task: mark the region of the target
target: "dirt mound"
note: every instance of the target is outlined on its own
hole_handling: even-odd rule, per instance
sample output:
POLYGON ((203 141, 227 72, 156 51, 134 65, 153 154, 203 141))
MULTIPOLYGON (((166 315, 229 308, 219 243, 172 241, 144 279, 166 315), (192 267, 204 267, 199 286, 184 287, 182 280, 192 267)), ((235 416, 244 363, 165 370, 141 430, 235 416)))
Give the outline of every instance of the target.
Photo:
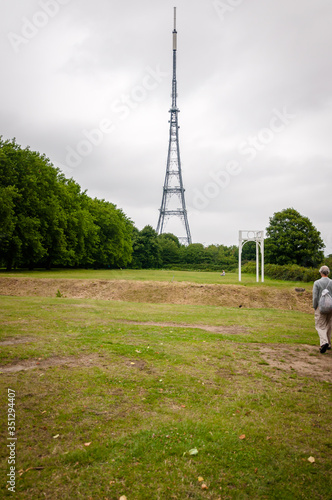
POLYGON ((154 303, 187 304, 255 308, 273 308, 306 312, 312 312, 311 301, 311 293, 307 290, 299 292, 294 289, 281 289, 269 287, 248 287, 241 285, 198 284, 185 282, 169 282, 114 280, 55 279, 22 278, 0 277, 0 295, 25 296, 36 296, 55 297, 59 291, 62 296, 69 298, 91 298, 96 299, 154 303))

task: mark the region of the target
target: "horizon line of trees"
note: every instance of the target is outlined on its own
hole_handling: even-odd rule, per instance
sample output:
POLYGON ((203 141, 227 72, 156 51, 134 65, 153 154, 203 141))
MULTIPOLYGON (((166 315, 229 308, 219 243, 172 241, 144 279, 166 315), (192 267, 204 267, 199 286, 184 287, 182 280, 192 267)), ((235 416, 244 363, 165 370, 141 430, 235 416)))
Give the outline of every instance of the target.
MULTIPOLYGON (((55 168, 45 155, 31 151, 29 147, 22 149, 14 140, 4 141, 0 135, 0 266, 9 269, 21 267, 32 269, 38 267, 77 267, 136 268, 140 269, 170 267, 181 269, 232 270, 238 266, 238 246, 191 244, 187 246, 181 245, 176 235, 165 233, 160 235, 149 225, 139 231, 131 220, 115 205, 107 201, 89 197, 73 179, 67 179, 59 169, 55 168)), ((308 219, 292 208, 288 208, 271 216, 265 243, 265 263, 270 264, 316 267, 324 260, 324 245, 319 232, 308 219)), ((256 242, 248 242, 243 246, 242 257, 243 264, 256 259, 256 242)))

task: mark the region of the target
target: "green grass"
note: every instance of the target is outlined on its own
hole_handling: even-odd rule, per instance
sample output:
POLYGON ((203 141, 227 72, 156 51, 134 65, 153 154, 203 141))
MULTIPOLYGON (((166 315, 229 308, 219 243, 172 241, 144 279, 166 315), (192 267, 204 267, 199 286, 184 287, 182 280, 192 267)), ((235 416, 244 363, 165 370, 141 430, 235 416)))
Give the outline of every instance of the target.
POLYGON ((301 287, 312 290, 312 283, 294 282, 276 280, 266 277, 263 283, 256 283, 256 275, 242 273, 241 282, 238 281, 238 272, 226 273, 226 276, 221 276, 219 272, 180 271, 166 270, 132 270, 128 269, 122 270, 65 269, 39 270, 30 271, 24 270, 17 270, 8 272, 3 269, 0 272, 0 276, 17 277, 22 277, 62 279, 88 279, 115 280, 119 279, 126 280, 153 281, 186 282, 210 284, 231 284, 247 286, 260 286, 267 287, 271 286, 281 288, 288 288, 301 287))
MULTIPOLYGON (((17 470, 25 471, 16 478, 16 497, 20 499, 71 499, 116 500, 125 494, 128 500, 209 499, 330 499, 332 485, 331 384, 302 376, 296 372, 273 368, 262 357, 258 346, 281 344, 294 353, 302 344, 318 345, 312 315, 298 312, 267 309, 245 309, 201 306, 133 303, 59 298, 0 297, 1 317, 1 339, 15 338, 26 342, 1 346, 1 366, 34 361, 36 369, 1 374, 1 406, 5 409, 8 387, 16 390, 17 470), (238 326, 238 334, 217 334, 184 325, 238 326), (197 448, 198 455, 189 455, 192 448, 197 448), (202 491, 200 477, 208 489, 202 491), (174 322, 173 326, 160 326, 166 322, 174 322), (315 457, 315 464, 308 461, 310 456, 315 457)), ((1 446, 2 496, 8 498, 13 494, 4 488, 7 469, 7 449, 1 446)), ((7 440, 6 411, 1 413, 2 444, 7 440)), ((321 360, 318 350, 311 358, 321 360)))

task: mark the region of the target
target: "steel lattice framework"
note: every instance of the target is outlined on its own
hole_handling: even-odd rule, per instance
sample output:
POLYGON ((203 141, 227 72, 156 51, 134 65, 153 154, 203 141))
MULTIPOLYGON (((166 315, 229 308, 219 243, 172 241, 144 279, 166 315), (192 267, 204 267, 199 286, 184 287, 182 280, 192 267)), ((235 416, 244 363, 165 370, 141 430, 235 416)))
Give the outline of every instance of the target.
POLYGON ((170 125, 169 144, 165 179, 163 189, 162 199, 157 229, 157 234, 163 234, 167 220, 171 217, 176 217, 181 220, 185 228, 186 236, 178 238, 183 244, 191 244, 191 237, 188 220, 184 194, 185 190, 183 186, 179 146, 178 121, 178 116, 179 110, 177 106, 177 89, 176 68, 177 42, 176 19, 176 9, 174 6, 173 54, 173 67, 172 90, 172 106, 170 110, 170 125), (179 203, 181 207, 171 206, 175 199, 179 203))

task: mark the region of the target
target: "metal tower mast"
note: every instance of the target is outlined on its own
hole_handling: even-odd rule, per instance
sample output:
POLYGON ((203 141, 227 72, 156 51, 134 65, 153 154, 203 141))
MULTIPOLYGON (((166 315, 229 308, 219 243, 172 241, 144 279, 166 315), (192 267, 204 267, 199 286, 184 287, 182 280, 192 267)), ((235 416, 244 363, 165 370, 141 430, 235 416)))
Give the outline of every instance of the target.
POLYGON ((177 39, 176 22, 176 7, 174 7, 173 53, 173 68, 172 91, 172 106, 169 112, 171 113, 169 121, 170 125, 169 144, 166 171, 165 179, 163 189, 163 193, 158 223, 156 230, 158 234, 163 234, 165 224, 168 219, 173 216, 178 217, 182 222, 185 228, 186 236, 178 238, 182 243, 191 244, 191 237, 187 215, 182 177, 180 156, 178 130, 178 116, 179 110, 177 106, 177 91, 176 68, 177 39), (180 207, 174 206, 174 201, 180 203, 180 207))

